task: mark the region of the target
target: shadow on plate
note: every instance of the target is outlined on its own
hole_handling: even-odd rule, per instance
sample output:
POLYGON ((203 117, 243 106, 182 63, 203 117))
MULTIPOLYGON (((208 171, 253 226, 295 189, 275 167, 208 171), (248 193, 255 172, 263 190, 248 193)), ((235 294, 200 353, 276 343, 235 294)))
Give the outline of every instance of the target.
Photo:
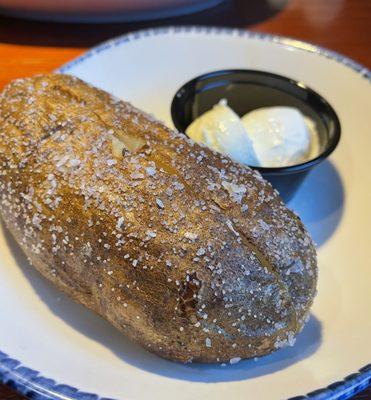
POLYGON ((340 176, 333 163, 332 164, 328 159, 310 172, 295 196, 288 204, 289 207, 295 210, 300 217, 311 234, 317 246, 323 245, 334 233, 339 225, 343 215, 345 203, 345 196, 344 187, 340 176))
POLYGON ((284 8, 288 0, 226 0, 219 5, 204 11, 185 16, 139 22, 90 24, 66 23, 41 22, 8 17, 0 17, 0 42, 44 46, 89 47, 108 39, 135 30, 160 26, 177 25, 197 25, 243 27, 259 23, 275 15, 284 8))
POLYGON ((25 256, 7 229, 2 225, 4 237, 16 262, 32 286, 36 294, 48 307, 51 311, 67 324, 84 335, 106 347, 124 362, 143 370, 170 378, 190 381, 212 383, 244 380, 269 374, 286 368, 295 363, 308 357, 316 351, 321 343, 321 323, 313 314, 310 320, 298 337, 295 346, 282 349, 270 355, 256 360, 246 360, 232 366, 222 367, 218 365, 189 364, 185 365, 165 360, 151 353, 131 342, 122 334, 106 321, 91 311, 76 303, 57 289, 37 272, 28 262, 25 256))

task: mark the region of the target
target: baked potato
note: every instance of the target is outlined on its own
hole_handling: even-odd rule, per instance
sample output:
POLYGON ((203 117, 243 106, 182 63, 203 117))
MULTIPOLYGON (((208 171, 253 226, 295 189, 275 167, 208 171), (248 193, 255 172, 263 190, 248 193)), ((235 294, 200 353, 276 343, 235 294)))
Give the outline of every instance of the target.
POLYGON ((287 208, 271 185, 257 172, 191 141, 183 134, 173 131, 140 110, 74 77, 61 74, 52 74, 12 81, 0 96, 0 172, 1 216, 35 269, 75 300, 101 315, 134 341, 165 358, 182 362, 236 362, 242 359, 264 355, 293 342, 306 320, 316 291, 317 272, 315 248, 299 217, 287 208))

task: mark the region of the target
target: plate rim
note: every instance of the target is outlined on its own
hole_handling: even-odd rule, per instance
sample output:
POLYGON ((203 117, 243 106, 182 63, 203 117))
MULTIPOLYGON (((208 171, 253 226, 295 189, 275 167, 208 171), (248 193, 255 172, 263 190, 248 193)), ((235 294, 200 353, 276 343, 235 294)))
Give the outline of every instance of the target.
MULTIPOLYGON (((58 73, 67 73, 72 68, 95 55, 112 48, 124 45, 132 41, 152 36, 182 33, 223 34, 273 42, 283 46, 310 53, 333 60, 352 70, 371 83, 371 73, 370 69, 358 62, 333 50, 308 42, 284 36, 275 35, 236 28, 195 25, 186 25, 174 26, 170 25, 133 31, 107 40, 91 48, 83 54, 64 64, 53 72, 58 73)), ((43 377, 39 372, 24 365, 19 361, 10 357, 0 350, 0 382, 11 387, 26 396, 36 395, 39 400, 51 399, 56 400, 114 400, 99 395, 85 392, 69 385, 57 383, 54 379, 43 377)), ((313 391, 307 394, 293 397, 287 400, 325 399, 332 400, 347 399, 371 385, 371 363, 341 380, 331 384, 326 387, 313 391)))
POLYGON ((92 47, 81 55, 74 58, 53 71, 56 73, 67 73, 70 69, 83 62, 95 55, 112 48, 120 46, 126 43, 152 36, 157 36, 163 34, 191 33, 216 34, 227 34, 233 36, 245 37, 251 39, 259 39, 265 41, 271 42, 305 52, 316 54, 335 61, 351 69, 367 80, 371 82, 371 70, 364 65, 353 59, 338 52, 325 47, 317 45, 311 42, 297 39, 291 37, 265 33, 238 28, 215 26, 191 25, 170 25, 136 30, 120 35, 99 43, 98 45, 92 47))
MULTIPOLYGON (((53 379, 44 377, 40 372, 25 366, 19 361, 10 357, 6 354, 0 351, 0 381, 6 385, 29 398, 35 398, 35 394, 38 400, 116 400, 114 399, 100 396, 96 394, 81 391, 73 386, 58 383, 53 379)), ((342 380, 331 384, 323 388, 315 390, 305 395, 301 395, 289 398, 288 400, 324 400, 345 400, 365 389, 371 385, 371 363, 360 369, 355 373, 348 375, 342 380)))

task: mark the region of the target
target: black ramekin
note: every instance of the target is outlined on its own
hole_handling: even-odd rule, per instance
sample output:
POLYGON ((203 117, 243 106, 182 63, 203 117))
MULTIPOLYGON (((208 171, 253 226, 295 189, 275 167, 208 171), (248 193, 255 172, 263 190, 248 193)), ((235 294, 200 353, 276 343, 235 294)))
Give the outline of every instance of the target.
POLYGON ((339 142, 341 131, 340 123, 336 113, 329 103, 320 95, 302 83, 289 78, 268 72, 252 70, 222 70, 204 74, 186 83, 176 92, 171 105, 171 113, 174 126, 183 133, 193 120, 210 109, 223 98, 227 99, 229 106, 240 116, 252 110, 263 107, 278 106, 286 106, 295 107, 315 122, 319 137, 320 149, 318 156, 298 165, 269 168, 250 166, 260 172, 278 190, 285 201, 289 201, 293 196, 310 170, 328 157, 334 150, 339 142))

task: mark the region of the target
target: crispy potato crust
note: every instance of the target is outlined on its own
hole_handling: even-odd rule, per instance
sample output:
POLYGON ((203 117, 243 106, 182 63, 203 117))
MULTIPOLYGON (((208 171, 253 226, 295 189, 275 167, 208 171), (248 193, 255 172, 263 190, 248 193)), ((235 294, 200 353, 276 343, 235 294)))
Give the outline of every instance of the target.
POLYGON ((0 98, 0 174, 1 214, 6 224, 36 269, 75 300, 101 315, 134 341, 165 358, 183 362, 236 362, 241 359, 264 355, 293 342, 307 318, 316 290, 317 273, 315 248, 300 219, 285 206, 275 190, 256 172, 193 142, 130 105, 71 76, 55 74, 17 80, 6 87, 0 98))

